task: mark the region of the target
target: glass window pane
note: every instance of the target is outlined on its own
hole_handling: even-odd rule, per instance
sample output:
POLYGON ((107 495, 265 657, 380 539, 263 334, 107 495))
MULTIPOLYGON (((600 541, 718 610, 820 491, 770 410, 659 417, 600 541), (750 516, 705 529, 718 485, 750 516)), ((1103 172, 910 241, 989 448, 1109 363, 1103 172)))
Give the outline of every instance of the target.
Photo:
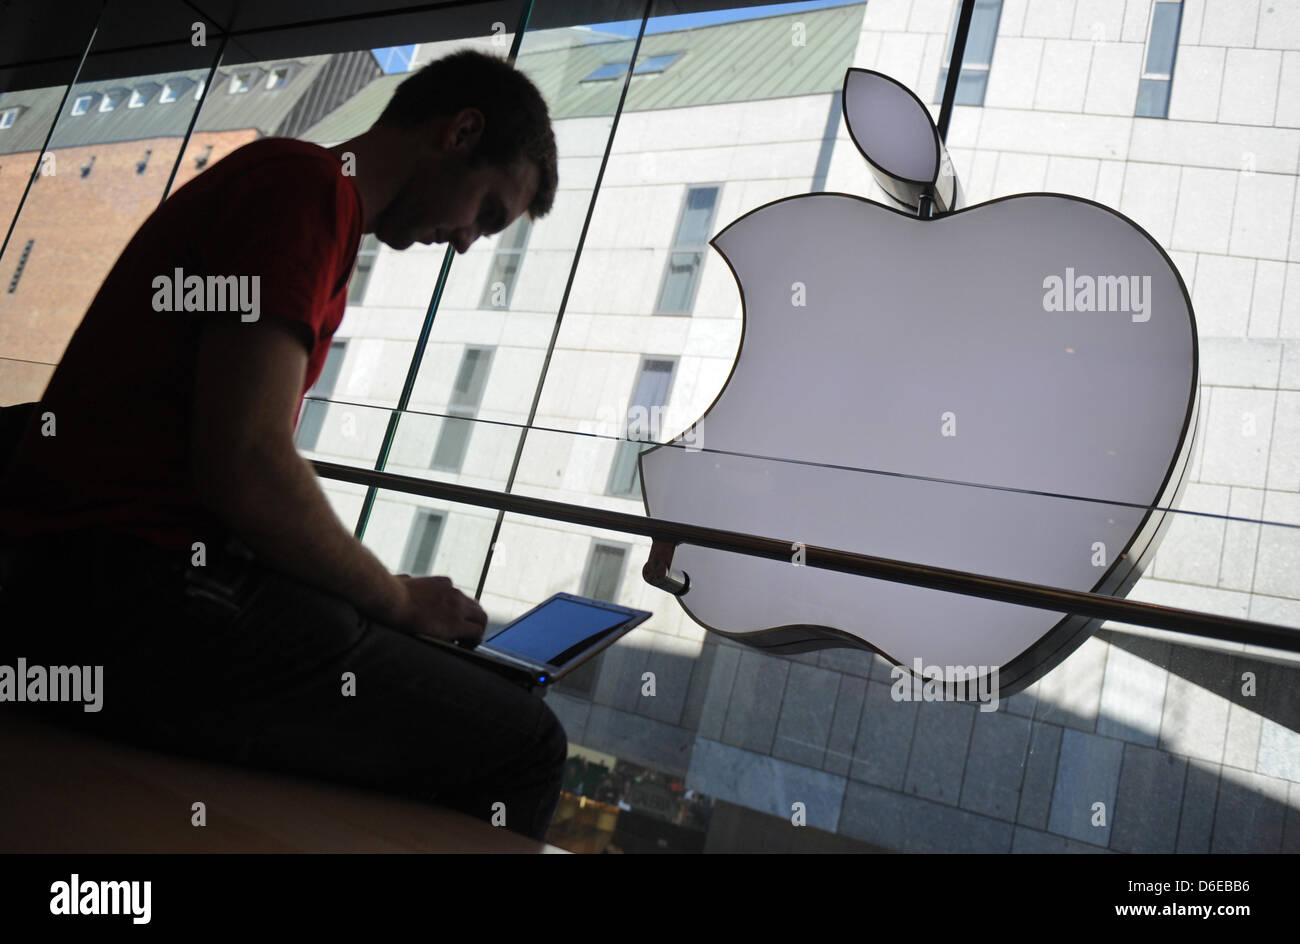
POLYGON ((622 440, 617 445, 607 493, 618 495, 640 495, 638 456, 641 450, 646 447, 641 443, 633 440, 622 440))
POLYGON ((527 215, 522 215, 500 235, 479 305, 482 308, 505 308, 509 307, 531 228, 527 215))
POLYGON ((443 419, 442 426, 431 463, 432 468, 447 471, 459 472, 462 468, 473 424, 470 420, 448 417, 443 419))
POLYGON ((662 408, 666 405, 675 361, 664 359, 650 359, 643 362, 627 411, 627 426, 624 434, 627 438, 619 443, 616 449, 607 490, 608 494, 640 496, 638 456, 645 447, 643 443, 657 441, 665 434, 660 428, 662 408))
POLYGON ((963 69, 959 76, 955 104, 979 106, 983 105, 989 71, 981 69, 963 69))
MULTIPOLYGON (((983 69, 966 68, 960 74, 953 104, 983 106, 987 85, 988 71, 983 69)), ((941 70, 934 97, 934 103, 941 103, 948 74, 947 68, 941 70)))
POLYGON ((531 222, 526 215, 521 215, 501 236, 501 242, 504 248, 515 250, 522 250, 527 243, 531 230, 531 222))
POLYGON ((493 351, 491 348, 471 347, 464 350, 453 386, 447 411, 467 419, 443 418, 430 467, 440 470, 460 472, 474 426, 471 421, 478 411, 489 374, 493 351))
POLYGON ((621 62, 611 63, 603 65, 588 74, 582 81, 586 81, 616 78, 625 74, 625 73, 630 62, 621 62))
POLYGON ((669 258, 669 265, 658 311, 668 313, 688 313, 691 302, 697 275, 703 254, 699 252, 672 252, 669 258))
POLYGON ((466 350, 453 387, 451 402, 454 406, 472 409, 478 409, 489 372, 492 350, 484 348, 470 348, 466 350))
MULTIPOLYGON (((1001 0, 978 0, 972 16, 963 57, 963 64, 990 64, 1001 12, 1001 0)), ((960 2, 955 5, 952 24, 943 62, 945 72, 951 61, 960 14, 960 2)))
POLYGON ((1178 37, 1181 11, 1181 3, 1160 2, 1155 5, 1152 21, 1151 33, 1145 70, 1146 74, 1171 76, 1172 74, 1178 37))
POLYGON ((677 58, 677 52, 672 55, 666 56, 652 56, 648 59, 642 61, 633 72, 634 76, 649 72, 663 72, 663 70, 668 68, 668 64, 677 58))
POLYGON ((330 349, 316 382, 308 392, 307 397, 323 399, 304 399, 298 426, 295 435, 295 440, 299 448, 310 451, 316 448, 330 406, 321 400, 333 395, 341 370, 341 366, 346 355, 347 341, 337 340, 331 343, 330 349))
POLYGON ((1170 88, 1170 81, 1160 79, 1144 79, 1140 81, 1137 106, 1135 112, 1136 116, 1163 118, 1167 116, 1170 88))
POLYGON ((666 405, 673 366, 673 362, 665 360, 650 360, 645 362, 630 406, 650 410, 666 405))
MULTIPOLYGON (((835 104, 845 66, 897 70, 896 46, 858 43, 868 4, 846 4, 791 14, 768 13, 769 22, 705 23, 684 29, 667 22, 667 32, 646 32, 637 74, 649 73, 667 59, 666 71, 631 84, 625 107, 619 98, 626 62, 606 66, 608 80, 583 83, 574 80, 632 50, 637 32, 601 30, 599 23, 587 38, 568 28, 529 33, 519 61, 543 86, 562 144, 557 211, 547 220, 536 266, 522 267, 523 227, 501 234, 494 252, 487 239, 473 249, 479 256, 453 257, 445 283, 437 282, 437 317, 421 344, 411 410, 401 416, 400 435, 386 467, 392 471, 440 477, 427 471, 431 456, 459 470, 472 434, 477 454, 499 456, 497 470, 474 468, 475 485, 640 512, 640 484, 636 473, 643 442, 591 440, 577 434, 580 424, 595 419, 607 433, 618 434, 629 404, 653 406, 670 398, 685 424, 705 411, 724 383, 743 329, 740 287, 707 239, 710 233, 769 200, 820 188, 808 186, 823 175, 821 190, 859 193, 861 159, 848 140, 835 104), (787 47, 791 20, 805 24, 809 47, 765 59, 763 70, 744 71, 761 49, 754 36, 777 35, 787 47), (772 144, 772 122, 788 121, 792 109, 808 109, 804 116, 815 130, 797 149, 772 144), (710 320, 697 325, 643 324, 656 303, 710 320), (502 283, 509 311, 473 311, 485 295, 484 274, 502 283), (426 418, 419 411, 454 414, 486 400, 503 424, 471 423, 469 415, 426 418), (509 345, 499 362, 502 369, 487 374, 487 358, 467 354, 468 346, 509 345), (620 138, 608 154, 606 187, 595 189, 606 126, 620 138), (736 179, 734 194, 719 189, 706 200, 698 181, 736 179), (676 367, 656 367, 649 358, 680 357, 683 376, 691 382, 673 387, 676 367), (619 487, 627 498, 602 499, 602 487, 619 487), (725 169, 700 171, 702 153, 725 169), (815 140, 829 118, 836 132, 815 140), (676 50, 702 51, 673 59, 676 50), (484 398, 490 378, 495 396, 484 398), (573 429, 573 435, 548 431, 573 429)), ((1128 109, 1136 94, 1136 114, 1163 118, 1169 110, 1170 81, 1159 76, 1144 80, 1132 67, 1112 83, 1073 74, 1077 64, 1044 57, 1033 75, 1013 75, 995 104, 1016 139, 982 133, 979 122, 954 122, 950 140, 972 204, 1033 188, 1066 192, 1118 205, 1130 155, 1123 147, 1109 148, 1106 133, 1097 129, 1128 109), (1060 135, 1063 113, 1083 116, 1076 135, 1060 135)), ((1226 139, 1220 155, 1185 147, 1173 132, 1159 147, 1160 165, 1142 180, 1147 199, 1167 211, 1146 214, 1167 222, 1178 208, 1179 246, 1200 261, 1197 287, 1186 272, 1188 291, 1201 292, 1236 264, 1275 254, 1259 246, 1287 227, 1262 226, 1233 237, 1233 257, 1222 256, 1226 237, 1210 224, 1244 184, 1239 179, 1241 154, 1254 153, 1249 127, 1296 123, 1286 114, 1287 98, 1267 84, 1231 98, 1239 111, 1218 111, 1217 99, 1194 117, 1199 128, 1215 125, 1214 133, 1226 139), (1180 167, 1197 167, 1197 187, 1179 189, 1180 167)), ((645 548, 639 544, 620 555, 568 523, 506 515, 501 545, 485 578, 484 606, 499 625, 559 588, 592 596, 622 593, 629 604, 664 599, 647 631, 675 636, 674 645, 685 648, 698 628, 674 601, 646 593, 637 573, 645 548)), ((383 279, 368 287, 375 258, 360 255, 348 298, 359 302, 364 294, 375 308, 351 313, 343 332, 356 332, 347 398, 372 404, 365 423, 382 432, 419 338, 445 247, 414 246, 408 253, 387 249, 383 279)), ((274 84, 263 73, 245 93, 228 95, 230 68, 219 78, 184 154, 176 187, 228 154, 231 142, 279 133, 332 145, 363 131, 395 83, 383 75, 335 95, 332 71, 325 79, 297 73, 270 95, 284 99, 306 79, 328 100, 324 111, 289 131, 252 106, 274 84), (217 119, 246 108, 226 126, 217 119)), ((436 523, 418 515, 410 495, 380 494, 365 539, 387 563, 411 572, 432 567, 438 558, 441 529, 454 541, 456 553, 441 556, 462 589, 473 593, 490 543, 496 540, 496 513, 458 505, 436 523)), ((63 332, 50 360, 43 358, 45 325, 33 304, 21 309, 29 289, 52 275, 69 281, 69 294, 85 289, 76 266, 44 262, 55 236, 64 242, 60 252, 101 276, 128 238, 119 238, 103 219, 83 228, 104 241, 105 260, 76 231, 40 234, 13 298, 15 308, 0 312, 0 333, 9 345, 0 359, 11 365, 52 364, 100 280, 87 274, 90 290, 75 304, 55 292, 51 329, 63 332)), ((78 155, 67 175, 38 179, 3 260, 6 283, 35 235, 23 228, 38 220, 50 226, 68 217, 64 205, 50 205, 51 188, 81 188, 72 198, 84 214, 95 214, 97 200, 128 218, 139 209, 133 191, 94 189, 115 169, 104 148, 89 176, 76 176, 87 161, 78 155)), ((1293 597, 1277 544, 1259 544, 1258 573, 1249 547, 1242 567, 1211 560, 1206 579, 1188 572, 1174 532, 1163 549, 1174 553, 1152 570, 1151 588, 1204 584, 1211 592, 1251 593, 1252 606, 1293 597)), ((1133 37, 1122 4, 1093 5, 1087 18, 1074 22, 1076 40, 1091 32, 1100 54, 1107 44, 1145 38, 1149 42, 1142 60, 1129 66, 1168 74, 1176 64, 1181 11, 1176 4, 1155 4, 1148 37, 1133 37)), ((104 91, 58 133, 69 134, 97 119, 147 120, 195 102, 198 89, 159 94, 129 110, 130 92, 149 76, 118 77, 125 84, 114 98, 101 83, 80 83, 104 91)), ((1001 5, 997 0, 979 0, 961 68, 957 102, 983 105, 1001 5)), ((610 764, 600 778, 586 778, 582 793, 622 804, 621 812, 662 816, 677 808, 660 789, 621 790, 616 775, 627 768, 610 764)), ((137 179, 135 163, 142 158, 131 138, 109 142, 123 159, 119 162, 125 185, 154 186, 141 205, 155 206, 177 152, 158 147, 137 179)), ((583 749, 616 753, 665 720, 632 717, 616 740, 603 725, 586 725, 579 740, 583 749)), ((743 791, 719 804, 719 829, 710 840, 745 832, 763 808, 743 791)), ((680 767, 667 751, 660 758, 674 778, 684 779, 691 763, 716 783, 737 784, 725 762, 681 751, 680 767)), ((18 90, 5 89, 0 122, 17 121, 0 135, 25 134, 32 121, 54 122, 54 113, 20 109, 6 113, 18 90)), ((1267 293, 1255 292, 1249 319, 1202 319, 1216 334, 1259 321, 1268 324, 1267 293)), ((649 716, 654 711, 682 728, 682 743, 690 743, 690 712, 674 714, 665 707, 664 689, 636 711, 649 716)), ((1186 712, 1188 700, 1171 687, 1140 725, 1159 734, 1160 711, 1186 712)), ((344 500, 355 521, 365 490, 349 483, 325 483, 333 499, 344 500)), ((1152 676, 1158 694, 1166 677, 1165 656, 1141 648, 1142 671, 1152 676)), ((592 660, 566 682, 570 691, 591 690, 601 661, 592 660)), ((31 148, 4 150, 2 183, 12 169, 23 175, 31 148)), ((323 404, 305 404, 302 435, 314 438, 325 415, 323 404)), ((1202 412, 1211 444, 1240 434, 1230 421, 1215 427, 1212 412, 1202 412)), ((327 361, 315 393, 330 391, 342 381, 338 360, 327 361)), ((772 694, 773 710, 807 696, 792 672, 786 693, 772 694)), ((416 59, 431 60, 448 51, 440 36, 413 48, 416 59)), ((0 185, 0 216, 16 212, 20 191, 0 185)), ((691 653, 653 658, 689 677, 691 653)), ((1128 644, 1118 630, 1096 643, 1111 647, 1112 665, 1128 644)), ((899 26, 921 45, 931 25, 917 19, 899 26)), ((349 455, 368 465, 377 453, 378 435, 349 455)), ((1107 845, 1105 838, 1082 826, 1074 838, 1107 845)), ((856 822, 880 822, 879 809, 866 805, 856 822)), ((934 71, 899 76, 912 84, 933 81, 934 71)), ((350 407, 328 407, 333 449, 336 419, 350 407)), ((1169 250, 1172 223, 1151 234, 1169 250)), ((1240 845, 1264 845, 1270 836, 1238 835, 1240 845)), ((1205 656, 1202 650, 1180 647, 1180 662, 1205 656)), ((62 87, 48 104, 67 116, 62 87)), ((619 647, 633 653, 644 644, 640 633, 619 647)), ((1291 187, 1295 174, 1284 168, 1269 168, 1291 187)), ((1267 462, 1247 484, 1266 485, 1267 462)), ((610 658, 609 677, 633 659, 610 658)), ((1220 46, 1249 46, 1249 41, 1221 36, 1220 46)), ((1267 392, 1277 376, 1264 376, 1254 384, 1267 392)), ((1244 745, 1229 743, 1238 755, 1254 750, 1248 737, 1244 745)), ((1149 844, 1156 832, 1136 831, 1136 841, 1149 844)), ((631 814, 622 820, 623 837, 632 838, 631 814)), ((4 384, 19 383, 20 374, 0 373, 4 384)), ((37 399, 40 385, 12 399, 37 399)), ((1290 449, 1283 429, 1273 448, 1290 449)), ((796 761, 817 768, 820 754, 796 761)), ((273 68, 286 60, 287 53, 263 64, 273 68)), ((938 70, 938 102, 947 70, 938 70)), ((959 830, 939 839, 964 842, 959 830)), ((505 51, 486 38, 481 43, 499 54, 505 51)), ((1023 32, 1042 33, 1041 19, 1023 32)), ((1169 805, 1177 831, 1177 804, 1169 805)), ((191 72, 201 84, 203 73, 197 66, 191 72)), ((892 837, 882 832, 877 841, 888 844, 892 837)))
POLYGON ((979 0, 973 13, 962 65, 980 64, 987 65, 991 63, 1001 8, 1001 0, 979 0))
MULTIPOLYGON (((210 68, 218 44, 194 48, 187 37, 182 43, 159 45, 155 51, 173 63, 166 72, 143 75, 109 74, 95 64, 102 50, 92 45, 79 81, 71 82, 78 57, 71 58, 66 74, 63 65, 29 70, 16 59, 0 90, 0 274, 0 404, 39 400, 77 329, 84 320, 104 282, 139 227, 159 205, 197 105, 192 101, 146 105, 128 110, 125 103, 136 86, 160 92, 165 82, 187 72, 195 76, 210 68), (25 248, 33 240, 38 244, 9 292, 25 248), (65 74, 70 84, 46 84, 65 74)), ((82 23, 80 13, 48 5, 68 16, 56 31, 68 37, 89 37, 93 24, 82 23)), ((15 28, 16 11, 0 3, 0 36, 15 40, 24 30, 15 28)), ((197 138, 208 129, 200 118, 190 137, 197 138)), ((169 260, 157 271, 170 271, 169 260)), ((141 58, 155 63, 153 54, 141 58)))
MULTIPOLYGON (((515 476, 515 459, 525 440, 539 441, 546 435, 531 427, 557 426, 544 403, 532 416, 534 396, 544 376, 590 377, 586 363, 559 368, 571 353, 562 339, 550 348, 551 330, 563 309, 576 321, 578 295, 566 295, 591 203, 598 199, 596 187, 601 161, 588 158, 602 152, 612 131, 636 37, 567 26, 529 31, 522 39, 515 67, 536 84, 549 108, 559 148, 559 185, 551 213, 532 222, 521 216, 497 236, 478 239, 465 254, 452 253, 444 284, 436 279, 449 247, 415 245, 402 253, 383 247, 383 275, 368 289, 368 300, 384 315, 356 327, 383 341, 382 370, 376 370, 372 396, 383 403, 396 397, 417 336, 431 297, 438 301, 408 403, 385 461, 387 471, 442 480, 449 473, 472 475, 474 485, 502 491, 531 488, 525 467, 515 476), (491 369, 482 390, 482 421, 456 416, 448 419, 450 394, 466 346, 483 347, 500 344, 501 370, 491 369), (609 81, 579 81, 603 65, 614 65, 609 81), (566 134, 579 110, 584 133, 577 137, 566 134), (502 283, 493 298, 491 282, 502 283)), ((457 507, 445 525, 457 543, 457 564, 472 591, 489 556, 495 511, 457 507), (476 522, 464 538, 467 519, 476 522)), ((485 605, 493 619, 516 615, 539 601, 522 575, 562 561, 530 561, 526 555, 511 555, 509 541, 491 553, 488 583, 498 571, 510 585, 496 595, 521 609, 509 614, 492 606, 493 591, 485 591, 485 605)), ((366 529, 366 543, 390 560, 399 559, 407 523, 403 517, 399 541, 384 522, 397 515, 375 504, 375 525, 366 529)), ((417 47, 417 66, 468 45, 500 57, 509 51, 490 35, 417 47)), ((612 441, 604 438, 599 461, 588 462, 590 479, 581 490, 603 496, 608 480, 612 441)), ((618 436, 637 360, 633 357, 621 394, 607 413, 605 437, 618 436)), ((336 128, 323 143, 332 145, 364 130, 369 115, 353 114, 344 123, 336 113, 324 122, 336 128)), ((645 6, 616 1, 599 7, 613 19, 640 18, 645 6)), ((566 475, 581 475, 584 462, 560 460, 543 481, 558 486, 566 475)), ((645 310, 655 302, 665 256, 659 253, 645 310)), ((579 557, 564 588, 576 591, 584 559, 579 557)), ((640 80, 640 84, 659 86, 683 64, 679 61, 664 75, 640 80)), ((377 105, 384 99, 377 89, 361 97, 377 105)), ((643 55, 674 51, 641 46, 643 55)), ((669 212, 679 213, 679 196, 669 212)))
POLYGON ((404 572, 416 576, 424 576, 430 574, 434 556, 443 521, 442 515, 425 512, 420 512, 414 517, 404 572))
POLYGON ((625 548, 602 544, 596 544, 592 551, 587 573, 584 578, 580 595, 615 603, 626 552, 625 548))
POLYGON ((655 72, 661 72, 679 56, 679 54, 670 54, 650 57, 641 62, 634 71, 634 74, 641 74, 655 72))
POLYGON ((519 254, 511 251, 499 251, 494 258, 492 264, 480 304, 484 308, 505 308, 509 306, 521 258, 519 254))
POLYGON ((687 195, 685 210, 677 237, 676 244, 680 246, 692 246, 707 243, 718 191, 715 186, 705 188, 692 188, 687 195))

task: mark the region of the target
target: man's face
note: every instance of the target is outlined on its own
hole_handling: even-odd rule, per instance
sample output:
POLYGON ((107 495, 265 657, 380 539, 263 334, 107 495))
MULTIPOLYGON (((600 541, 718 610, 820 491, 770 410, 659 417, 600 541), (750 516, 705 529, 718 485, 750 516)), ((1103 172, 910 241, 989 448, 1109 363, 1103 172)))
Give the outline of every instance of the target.
POLYGON ((539 175, 537 167, 531 161, 522 160, 511 169, 485 164, 470 168, 463 150, 439 151, 425 149, 413 164, 412 170, 394 198, 381 212, 375 222, 375 236, 393 249, 404 250, 417 241, 424 244, 450 242, 459 253, 464 253, 479 236, 500 232, 524 212, 535 194, 539 175))

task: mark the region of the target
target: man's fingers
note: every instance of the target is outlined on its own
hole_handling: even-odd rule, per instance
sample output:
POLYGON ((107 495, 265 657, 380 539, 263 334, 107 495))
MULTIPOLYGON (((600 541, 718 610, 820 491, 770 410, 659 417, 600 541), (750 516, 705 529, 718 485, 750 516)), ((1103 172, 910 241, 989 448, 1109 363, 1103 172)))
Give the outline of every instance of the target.
POLYGON ((473 599, 469 598, 471 606, 467 607, 463 618, 472 628, 471 632, 460 636, 460 640, 476 647, 482 640, 485 634, 487 621, 486 613, 473 599))

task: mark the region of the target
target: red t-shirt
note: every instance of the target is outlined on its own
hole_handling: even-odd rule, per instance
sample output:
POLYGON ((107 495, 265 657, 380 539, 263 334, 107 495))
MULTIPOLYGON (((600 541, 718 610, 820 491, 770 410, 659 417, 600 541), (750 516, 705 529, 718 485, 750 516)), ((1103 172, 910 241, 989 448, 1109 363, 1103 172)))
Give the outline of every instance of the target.
POLYGON ((197 346, 202 320, 211 317, 250 319, 255 296, 260 317, 294 321, 310 355, 302 393, 317 379, 342 316, 364 217, 360 193, 335 156, 316 144, 285 138, 264 138, 239 148, 172 194, 140 227, 110 271, 69 344, 23 434, 6 478, 0 481, 0 535, 13 537, 94 527, 130 532, 165 548, 180 549, 220 534, 222 526, 198 504, 188 479, 188 455, 197 346), (206 291, 210 276, 246 276, 239 282, 223 281, 232 291, 220 313, 177 307, 173 283, 194 288, 189 276, 200 276, 205 293, 193 295, 189 308, 207 307, 219 297, 206 291), (44 413, 54 413, 55 436, 41 435, 44 413))

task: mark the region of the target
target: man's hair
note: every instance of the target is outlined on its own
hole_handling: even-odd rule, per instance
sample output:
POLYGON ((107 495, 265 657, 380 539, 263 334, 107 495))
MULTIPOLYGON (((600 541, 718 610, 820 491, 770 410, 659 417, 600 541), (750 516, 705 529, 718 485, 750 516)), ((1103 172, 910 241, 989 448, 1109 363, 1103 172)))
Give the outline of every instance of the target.
POLYGON ((472 168, 487 164, 509 169, 521 158, 529 159, 539 168, 537 191, 526 212, 534 220, 550 212, 558 182, 556 146, 546 103, 534 84, 504 59, 472 49, 463 49, 423 66, 400 84, 374 124, 407 129, 423 126, 435 116, 453 116, 466 107, 478 108, 485 117, 483 132, 468 162, 472 168))

